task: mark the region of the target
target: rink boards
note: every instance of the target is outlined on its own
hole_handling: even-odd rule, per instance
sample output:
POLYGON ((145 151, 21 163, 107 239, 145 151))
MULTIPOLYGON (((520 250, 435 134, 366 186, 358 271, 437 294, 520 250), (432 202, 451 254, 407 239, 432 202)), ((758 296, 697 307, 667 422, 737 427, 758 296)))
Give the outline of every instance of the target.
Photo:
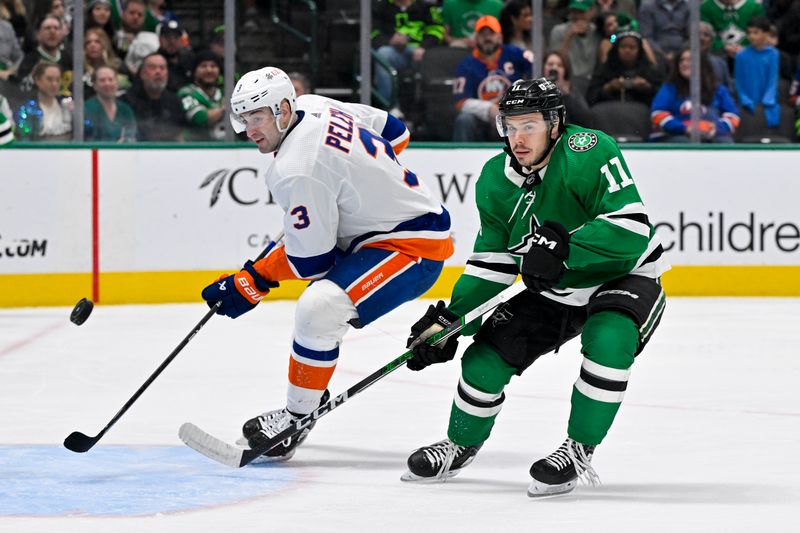
MULTIPOLYGON (((198 301, 200 289, 221 273, 235 271, 246 258, 255 256, 281 228, 283 214, 266 189, 264 175, 273 158, 244 145, 196 147, 18 148, 0 150, 0 306, 68 305, 87 295, 102 303, 149 303, 198 301)), ((665 287, 671 295, 800 296, 800 217, 797 204, 800 149, 662 149, 626 147, 623 153, 665 247, 672 270, 664 276, 665 287)), ((485 161, 499 152, 496 148, 429 146, 406 149, 400 158, 451 212, 456 249, 443 274, 428 296, 446 298, 467 259, 478 227, 473 188, 485 161)), ((294 298, 302 291, 303 283, 290 281, 274 292, 275 297, 294 298)))

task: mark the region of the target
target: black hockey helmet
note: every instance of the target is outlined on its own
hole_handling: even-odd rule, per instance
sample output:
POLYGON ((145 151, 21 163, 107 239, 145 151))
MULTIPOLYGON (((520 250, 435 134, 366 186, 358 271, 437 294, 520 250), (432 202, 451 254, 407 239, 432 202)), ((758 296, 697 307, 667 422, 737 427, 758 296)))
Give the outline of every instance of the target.
POLYGON ((499 102, 499 114, 497 118, 497 129, 502 138, 507 136, 504 117, 535 113, 542 113, 543 117, 552 124, 559 118, 559 132, 563 131, 564 126, 565 108, 561 92, 557 85, 547 78, 542 77, 534 80, 519 80, 510 86, 499 102))
POLYGON ((566 124, 566 113, 562 94, 557 85, 545 77, 541 77, 533 80, 519 80, 512 84, 499 101, 499 113, 496 119, 496 125, 499 135, 504 139, 506 146, 505 150, 511 157, 511 164, 518 173, 525 175, 526 173, 514 156, 508 138, 507 117, 536 113, 541 113, 547 125, 547 135, 548 143, 540 157, 532 164, 535 166, 543 162, 552 151, 555 145, 555 141, 552 137, 552 129, 557 123, 559 135, 564 132, 566 124))

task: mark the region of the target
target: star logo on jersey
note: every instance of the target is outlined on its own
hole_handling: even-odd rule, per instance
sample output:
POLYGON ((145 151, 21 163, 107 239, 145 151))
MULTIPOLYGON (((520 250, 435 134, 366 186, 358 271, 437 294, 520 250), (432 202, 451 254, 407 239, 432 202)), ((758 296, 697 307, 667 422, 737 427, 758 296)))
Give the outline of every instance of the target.
POLYGON ((585 152, 591 149, 599 142, 596 134, 588 132, 580 132, 572 135, 568 138, 568 145, 570 149, 576 152, 585 152))
POLYGON ((518 244, 507 247, 510 254, 515 255, 521 258, 529 251, 532 245, 532 241, 537 237, 536 229, 541 225, 537 219, 536 214, 532 214, 529 220, 529 231, 520 237, 518 244))

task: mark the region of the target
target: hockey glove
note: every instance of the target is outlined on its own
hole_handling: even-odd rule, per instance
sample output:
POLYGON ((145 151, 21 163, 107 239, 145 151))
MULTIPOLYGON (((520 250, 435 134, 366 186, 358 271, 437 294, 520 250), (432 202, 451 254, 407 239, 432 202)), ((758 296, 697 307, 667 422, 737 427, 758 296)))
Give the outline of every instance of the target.
POLYGON ((226 315, 231 318, 236 318, 255 307, 262 298, 268 294, 270 289, 280 286, 277 282, 267 281, 254 269, 252 261, 248 260, 240 272, 233 275, 224 275, 215 282, 207 286, 202 292, 202 297, 211 308, 218 302, 222 302, 216 314, 226 315))
MULTIPOLYGON (((435 306, 430 305, 424 316, 413 325, 407 343, 407 348, 411 347, 412 343, 419 338, 423 341, 438 332, 447 327, 452 323, 458 321, 459 317, 447 309, 443 301, 438 301, 435 306)), ((430 345, 424 342, 417 345, 413 350, 413 356, 406 362, 409 370, 418 371, 432 364, 445 362, 453 359, 457 348, 458 342, 454 335, 442 343, 435 345, 430 345)))
POLYGON ((554 221, 545 221, 542 226, 538 227, 534 233, 530 248, 523 258, 520 269, 523 281, 528 289, 533 292, 538 293, 549 290, 557 284, 566 270, 564 263, 569 258, 569 245, 570 235, 564 226, 554 221))

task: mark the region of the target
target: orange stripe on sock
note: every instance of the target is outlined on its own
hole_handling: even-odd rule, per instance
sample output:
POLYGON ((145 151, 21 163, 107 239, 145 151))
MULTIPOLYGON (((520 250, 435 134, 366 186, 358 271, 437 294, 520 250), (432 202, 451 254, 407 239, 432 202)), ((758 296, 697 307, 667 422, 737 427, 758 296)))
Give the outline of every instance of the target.
POLYGON ((315 367, 298 362, 294 358, 290 358, 289 373, 289 382, 294 385, 300 387, 317 390, 324 390, 326 389, 335 369, 335 365, 330 367, 315 367))
POLYGON ((410 264, 416 262, 416 258, 407 256, 403 254, 397 254, 388 261, 380 265, 361 277, 357 284, 347 292, 352 302, 357 305, 364 297, 381 286, 392 276, 410 264))
POLYGON ((420 257, 431 260, 443 261, 452 256, 454 252, 454 248, 452 238, 448 237, 443 239, 411 238, 407 239, 389 239, 365 244, 363 248, 375 248, 396 251, 411 257, 420 257))

